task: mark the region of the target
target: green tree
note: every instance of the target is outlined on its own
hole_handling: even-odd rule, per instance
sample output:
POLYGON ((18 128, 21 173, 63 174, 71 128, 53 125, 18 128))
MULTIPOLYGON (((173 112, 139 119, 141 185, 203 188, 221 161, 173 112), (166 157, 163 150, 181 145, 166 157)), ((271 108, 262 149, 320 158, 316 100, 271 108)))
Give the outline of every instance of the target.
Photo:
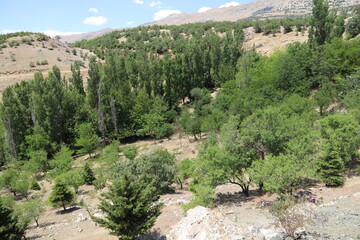
POLYGON ((313 6, 309 34, 309 40, 310 44, 314 47, 314 46, 323 45, 325 42, 330 32, 327 31, 327 27, 329 11, 329 6, 327 1, 321 0, 313 0, 314 8, 313 6))
POLYGON ((78 169, 66 172, 57 177, 57 181, 69 185, 73 187, 76 194, 78 193, 78 191, 79 187, 83 185, 85 183, 84 180, 84 169, 80 168, 78 169))
POLYGON ((251 177, 255 183, 262 183, 264 190, 272 193, 283 194, 291 194, 294 188, 301 183, 306 174, 302 165, 298 164, 296 160, 295 156, 289 155, 282 155, 276 156, 269 155, 265 160, 259 160, 254 162, 250 171, 251 173, 251 177))
POLYGON ((156 191, 160 194, 165 193, 169 191, 169 187, 175 180, 176 165, 175 164, 175 157, 166 150, 157 150, 152 153, 147 155, 143 155, 136 159, 135 160, 135 170, 134 175, 143 175, 148 184, 155 184, 156 191))
POLYGON ((18 217, 14 214, 13 210, 4 205, 3 198, 0 198, 0 238, 5 240, 21 240, 25 232, 26 228, 25 229, 19 226, 18 219, 18 217))
POLYGON ((98 137, 93 129, 92 125, 89 123, 83 123, 78 126, 76 130, 77 134, 77 136, 75 146, 80 147, 79 153, 87 153, 91 158, 91 153, 97 148, 98 144, 98 137))
POLYGON ((344 177, 340 175, 345 169, 344 162, 340 157, 340 155, 337 149, 335 148, 330 144, 326 144, 323 148, 324 148, 323 153, 319 160, 319 173, 323 181, 324 181, 327 186, 339 186, 343 184, 344 182, 344 177))
POLYGON ((87 161, 84 166, 83 178, 85 183, 85 184, 92 185, 93 185, 94 181, 96 180, 93 170, 92 170, 90 165, 87 161))
POLYGON ((52 188, 52 191, 49 197, 49 203, 54 207, 63 207, 64 210, 66 210, 66 206, 71 204, 73 203, 75 199, 75 195, 74 194, 67 185, 61 182, 57 182, 52 188))
POLYGON ((34 173, 38 173, 42 172, 45 174, 50 170, 50 166, 49 162, 47 158, 47 154, 45 151, 41 150, 37 151, 31 152, 30 159, 29 161, 25 163, 24 168, 25 169, 30 171, 34 173))
POLYGON ((360 127, 359 123, 350 115, 348 114, 337 114, 328 116, 320 121, 320 134, 323 139, 322 141, 326 146, 327 144, 331 145, 333 150, 337 152, 341 160, 347 165, 356 162, 359 156, 357 152, 360 146, 360 133, 359 135, 360 127))
POLYGON ((184 159, 182 162, 177 165, 177 169, 176 178, 180 186, 180 189, 183 189, 183 185, 186 179, 189 179, 194 171, 195 167, 194 163, 192 160, 188 159, 184 159))
POLYGON ((349 36, 354 37, 360 34, 360 14, 356 14, 358 15, 353 16, 348 22, 346 26, 346 31, 351 35, 349 36))
POLYGON ((26 152, 27 152, 27 156, 30 157, 32 156, 33 152, 40 151, 47 151, 45 152, 50 153, 53 151, 54 147, 50 140, 49 136, 48 136, 44 130, 44 129, 39 126, 35 126, 32 131, 33 133, 26 136, 25 139, 27 147, 26 152))
POLYGON ((25 202, 21 204, 16 206, 16 211, 18 212, 19 218, 23 219, 23 222, 28 222, 28 223, 32 220, 34 220, 36 224, 37 227, 39 227, 39 219, 41 215, 41 214, 45 212, 45 208, 39 196, 36 196, 29 199, 25 202))
POLYGON ((100 205, 97 207, 107 214, 104 219, 93 217, 94 221, 98 223, 102 226, 111 230, 111 234, 117 236, 121 239, 126 240, 133 240, 140 235, 145 233, 153 226, 156 219, 161 214, 161 204, 155 202, 159 197, 156 190, 153 185, 147 183, 140 177, 138 177, 125 173, 118 179, 113 182, 109 187, 109 192, 103 194, 100 205))
POLYGON ((60 151, 56 153, 53 159, 49 161, 49 162, 51 169, 48 174, 53 179, 62 174, 67 172, 71 169, 73 160, 72 155, 73 151, 69 149, 66 145, 62 145, 60 151))

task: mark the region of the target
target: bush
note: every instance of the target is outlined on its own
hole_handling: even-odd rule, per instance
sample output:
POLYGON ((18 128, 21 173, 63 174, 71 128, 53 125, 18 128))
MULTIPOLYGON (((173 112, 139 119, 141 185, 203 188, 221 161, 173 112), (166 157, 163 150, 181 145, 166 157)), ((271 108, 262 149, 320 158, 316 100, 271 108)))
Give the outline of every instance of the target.
POLYGON ((183 206, 184 211, 188 211, 188 210, 197 206, 201 206, 205 207, 210 208, 214 206, 214 201, 216 200, 215 191, 212 187, 206 184, 196 184, 191 187, 191 190, 194 194, 194 196, 189 203, 183 206))
POLYGON ((286 197, 281 197, 271 203, 270 211, 273 216, 277 219, 277 222, 280 228, 284 231, 285 235, 291 237, 295 237, 295 232, 300 229, 304 227, 308 224, 311 223, 313 215, 310 209, 305 207, 301 205, 296 205, 295 200, 290 195, 286 197))
POLYGON ((346 27, 346 31, 353 37, 358 36, 356 35, 360 34, 360 14, 356 15, 349 20, 346 27))
POLYGON ((41 190, 41 188, 37 181, 36 180, 32 180, 31 184, 30 185, 30 189, 33 190, 41 190))
POLYGON ((134 160, 137 155, 138 151, 138 147, 134 146, 126 146, 122 148, 122 151, 127 159, 132 160, 134 160))
POLYGON ((18 41, 14 40, 13 40, 9 42, 9 46, 12 47, 16 47, 20 45, 20 43, 18 41))
POLYGON ((36 66, 34 62, 30 62, 29 66, 33 68, 34 67, 36 66))

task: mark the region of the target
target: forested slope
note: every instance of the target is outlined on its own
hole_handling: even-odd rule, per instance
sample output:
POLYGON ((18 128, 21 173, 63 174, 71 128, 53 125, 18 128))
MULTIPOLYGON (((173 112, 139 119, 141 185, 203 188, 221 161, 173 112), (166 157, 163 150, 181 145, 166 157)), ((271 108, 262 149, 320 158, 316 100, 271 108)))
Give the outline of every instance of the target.
MULTIPOLYGON (((177 180, 180 186, 185 179, 192 178, 190 189, 196 197, 186 208, 197 205, 212 206, 214 189, 217 185, 229 182, 239 185, 245 195, 250 194, 249 187, 254 186, 266 191, 283 195, 291 194, 295 187, 306 182, 321 180, 328 186, 338 186, 344 183, 344 170, 354 170, 358 165, 358 151, 360 144, 360 71, 360 39, 343 39, 345 15, 329 13, 326 4, 318 0, 313 18, 232 23, 206 23, 178 26, 144 27, 114 32, 93 40, 79 42, 74 45, 94 51, 102 61, 91 58, 86 87, 80 73, 80 65, 76 62, 72 67, 72 78, 65 79, 56 66, 46 79, 38 72, 32 80, 9 87, 4 91, 1 109, 1 163, 5 168, 1 175, 1 186, 15 194, 20 193, 27 198, 30 187, 28 180, 43 178, 54 180, 56 184, 50 200, 53 206, 65 206, 71 203, 81 184, 95 184, 98 189, 104 188, 107 183, 114 183, 100 207, 109 213, 123 210, 115 209, 107 201, 116 200, 116 194, 136 193, 140 202, 151 210, 149 199, 156 200, 159 194, 169 191, 169 186, 177 180), (163 149, 138 157, 136 148, 121 148, 123 155, 119 156, 119 143, 127 138, 144 136, 159 139, 171 136, 175 125, 196 139, 208 135, 197 157, 176 164, 173 156, 163 149), (254 51, 242 50, 243 28, 251 26, 265 34, 275 34, 282 25, 287 32, 309 26, 309 41, 305 43, 294 43, 268 57, 261 56, 254 51), (74 152, 96 155, 97 173, 92 172, 92 162, 73 167, 72 156, 74 152), (215 88, 219 89, 214 99, 209 95, 215 88), (58 195, 68 196, 62 202, 56 201, 58 195), (72 185, 74 192, 67 188, 72 185)), ((137 224, 151 226, 160 210, 156 207, 146 225, 140 219, 137 224)), ((94 217, 98 223, 108 226, 112 225, 94 217)), ((347 34, 354 35, 351 28, 347 27, 347 34)), ((359 12, 355 12, 353 18, 357 20, 359 12)), ((121 196, 133 200, 132 195, 121 196)), ((141 228, 134 236, 145 231, 141 228)))

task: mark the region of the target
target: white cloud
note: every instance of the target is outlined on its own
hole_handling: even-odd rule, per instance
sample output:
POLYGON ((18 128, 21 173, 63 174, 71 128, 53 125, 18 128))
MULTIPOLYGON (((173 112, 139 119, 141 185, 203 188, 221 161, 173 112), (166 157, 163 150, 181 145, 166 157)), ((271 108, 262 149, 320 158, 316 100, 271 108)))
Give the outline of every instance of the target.
POLYGON ((88 10, 89 12, 98 13, 98 9, 94 8, 91 8, 88 10))
POLYGON ((203 13, 212 9, 213 8, 207 7, 201 7, 198 11, 198 13, 203 13))
POLYGON ((150 7, 156 7, 161 5, 163 3, 160 1, 153 1, 148 4, 150 7))
POLYGON ((78 34, 83 33, 81 32, 61 32, 53 30, 47 30, 43 32, 44 34, 49 36, 52 37, 59 35, 60 36, 64 36, 78 34))
POLYGON ((10 33, 21 32, 21 30, 17 30, 5 29, 6 30, 2 30, 2 34, 6 34, 10 33))
POLYGON ((135 23, 132 21, 128 21, 127 20, 126 25, 133 25, 135 23))
POLYGON ((99 16, 95 17, 90 17, 83 20, 83 22, 84 24, 97 26, 105 24, 108 20, 108 19, 102 16, 99 16))
POLYGON ((144 1, 140 0, 133 0, 134 3, 139 4, 144 4, 144 1))
POLYGON ((169 16, 173 14, 179 14, 182 12, 179 10, 161 10, 159 11, 154 14, 153 20, 155 21, 160 20, 169 16))
POLYGON ((229 2, 218 7, 220 8, 233 7, 238 6, 241 4, 239 2, 234 1, 230 2, 229 2))

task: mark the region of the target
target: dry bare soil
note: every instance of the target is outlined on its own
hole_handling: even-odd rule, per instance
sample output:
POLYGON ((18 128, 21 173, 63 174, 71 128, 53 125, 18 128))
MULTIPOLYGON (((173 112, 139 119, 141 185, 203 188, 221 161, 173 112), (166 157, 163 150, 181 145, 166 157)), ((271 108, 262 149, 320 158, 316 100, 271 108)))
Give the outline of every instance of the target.
POLYGON ((84 66, 81 70, 85 77, 87 73, 88 59, 81 57, 84 56, 90 56, 94 55, 90 51, 70 47, 65 43, 60 42, 53 39, 50 39, 46 41, 37 41, 34 36, 27 36, 25 37, 16 37, 8 39, 6 48, 0 49, 0 95, 5 88, 23 80, 28 80, 33 78, 35 72, 43 72, 44 76, 47 76, 47 72, 51 70, 54 65, 58 66, 62 74, 68 77, 72 74, 70 70, 71 64, 75 61, 84 61, 84 66), (20 43, 21 45, 10 47, 8 43, 14 40, 20 43), (33 39, 30 45, 22 42, 22 38, 33 39), (45 60, 48 64, 42 64, 45 60))

